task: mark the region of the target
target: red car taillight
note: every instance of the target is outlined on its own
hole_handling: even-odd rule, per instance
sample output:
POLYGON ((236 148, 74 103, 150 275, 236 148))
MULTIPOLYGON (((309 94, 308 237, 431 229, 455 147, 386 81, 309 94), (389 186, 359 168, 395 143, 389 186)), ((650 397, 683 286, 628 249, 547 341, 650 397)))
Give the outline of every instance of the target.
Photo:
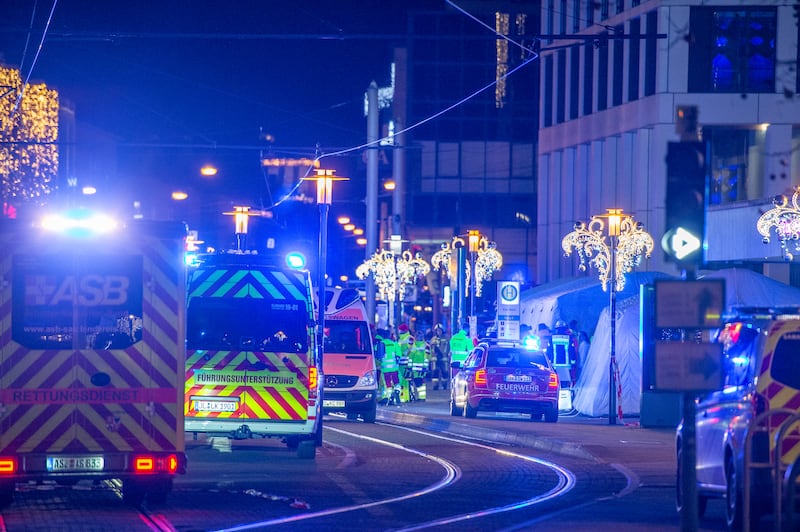
POLYGON ((145 474, 164 473, 173 474, 177 473, 179 466, 179 461, 176 455, 172 454, 167 456, 144 455, 138 455, 134 457, 134 472, 137 474, 145 474))
POLYGON ((15 458, 11 457, 0 457, 0 475, 14 474, 17 470, 17 462, 15 458))
POLYGON ((308 392, 309 394, 309 398, 316 398, 317 394, 318 376, 317 366, 309 366, 309 388, 308 392))
POLYGON ((550 390, 558 390, 559 386, 559 380, 557 375, 555 372, 551 372, 549 377, 548 388, 550 390))
POLYGON ((480 369, 475 372, 474 377, 474 381, 475 385, 486 385, 487 381, 486 370, 484 369, 480 369))

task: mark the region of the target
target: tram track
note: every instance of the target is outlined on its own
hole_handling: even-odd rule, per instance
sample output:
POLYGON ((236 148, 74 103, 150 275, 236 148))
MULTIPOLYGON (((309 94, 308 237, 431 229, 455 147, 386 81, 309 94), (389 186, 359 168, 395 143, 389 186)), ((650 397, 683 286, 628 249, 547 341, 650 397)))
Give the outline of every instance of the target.
MULTIPOLYGON (((488 444, 451 434, 439 434, 408 427, 379 423, 393 428, 427 437, 489 451, 505 457, 537 464, 555 473, 557 481, 549 490, 526 499, 499 506, 457 514, 419 523, 398 530, 404 531, 420 530, 522 509, 551 500, 566 494, 575 486, 575 475, 567 469, 557 464, 535 457, 494 447, 488 444)), ((441 456, 437 456, 414 448, 383 439, 377 438, 338 428, 327 426, 326 430, 349 437, 385 446, 430 460, 440 465, 444 471, 443 475, 438 481, 419 489, 395 496, 363 503, 343 506, 302 514, 248 523, 229 528, 221 528, 218 532, 234 532, 297 523, 370 508, 389 505, 415 498, 432 494, 459 481, 462 475, 461 470, 455 463, 441 456)))

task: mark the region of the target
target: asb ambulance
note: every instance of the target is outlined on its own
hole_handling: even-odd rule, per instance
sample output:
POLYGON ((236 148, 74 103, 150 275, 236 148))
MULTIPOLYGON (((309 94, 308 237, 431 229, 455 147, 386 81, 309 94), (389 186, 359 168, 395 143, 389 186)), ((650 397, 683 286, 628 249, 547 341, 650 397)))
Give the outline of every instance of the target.
POLYGON ((322 441, 322 419, 319 403, 322 391, 318 376, 318 352, 315 340, 316 325, 309 272, 278 267, 269 258, 247 252, 235 251, 222 254, 199 256, 188 272, 186 384, 184 413, 186 431, 194 434, 219 435, 240 439, 255 437, 280 438, 302 458, 315 458, 315 449, 322 441))
POLYGON ((138 504, 146 497, 153 502, 163 500, 171 490, 174 476, 185 472, 182 396, 183 387, 185 292, 183 255, 186 226, 178 223, 133 221, 126 226, 84 210, 75 210, 62 217, 50 217, 41 222, 0 219, 0 365, 0 506, 12 503, 17 483, 52 481, 69 486, 80 481, 121 480, 123 501, 138 504))

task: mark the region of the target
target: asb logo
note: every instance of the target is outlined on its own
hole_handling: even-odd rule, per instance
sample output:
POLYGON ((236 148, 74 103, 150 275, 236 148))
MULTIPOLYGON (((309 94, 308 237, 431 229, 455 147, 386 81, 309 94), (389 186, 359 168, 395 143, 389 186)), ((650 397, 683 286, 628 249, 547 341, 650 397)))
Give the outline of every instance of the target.
POLYGON ((664 236, 662 240, 662 247, 666 253, 673 257, 678 261, 689 261, 701 250, 702 244, 701 239, 682 227, 668 231, 664 236))

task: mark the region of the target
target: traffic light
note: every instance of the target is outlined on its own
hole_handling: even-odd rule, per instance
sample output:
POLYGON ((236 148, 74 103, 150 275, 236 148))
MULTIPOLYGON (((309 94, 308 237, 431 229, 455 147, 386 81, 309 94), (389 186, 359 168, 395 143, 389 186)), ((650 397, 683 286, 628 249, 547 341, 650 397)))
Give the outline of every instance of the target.
POLYGON ((666 215, 665 233, 662 242, 663 248, 671 260, 681 265, 702 264, 705 258, 705 228, 707 193, 706 164, 706 146, 704 142, 684 141, 682 142, 669 142, 666 160, 667 166, 666 215))

